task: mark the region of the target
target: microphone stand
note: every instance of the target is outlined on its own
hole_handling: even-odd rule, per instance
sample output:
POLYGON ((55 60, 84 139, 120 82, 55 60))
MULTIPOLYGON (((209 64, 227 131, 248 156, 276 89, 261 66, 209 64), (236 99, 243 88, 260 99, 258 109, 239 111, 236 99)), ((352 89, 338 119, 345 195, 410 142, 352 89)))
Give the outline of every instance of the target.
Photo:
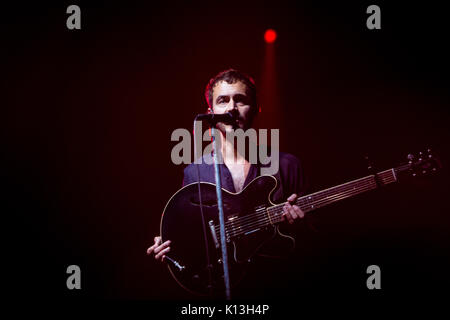
POLYGON ((229 277, 228 258, 226 245, 225 228, 225 224, 224 217, 222 196, 221 177, 219 163, 219 158, 218 153, 220 153, 220 157, 222 160, 221 149, 217 147, 216 134, 216 130, 215 123, 212 123, 211 125, 213 145, 213 157, 215 176, 216 191, 218 207, 219 212, 220 234, 220 239, 222 255, 222 262, 224 274, 225 292, 226 299, 231 300, 230 281, 229 277))

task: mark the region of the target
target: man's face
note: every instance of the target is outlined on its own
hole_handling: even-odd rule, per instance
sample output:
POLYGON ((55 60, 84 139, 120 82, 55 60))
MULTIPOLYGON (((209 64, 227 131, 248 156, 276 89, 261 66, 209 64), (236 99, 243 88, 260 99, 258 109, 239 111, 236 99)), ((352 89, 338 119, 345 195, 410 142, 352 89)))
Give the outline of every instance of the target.
POLYGON ((251 108, 256 106, 251 106, 251 100, 247 93, 247 88, 245 84, 239 81, 232 84, 230 84, 225 81, 219 81, 213 88, 213 112, 216 114, 221 114, 229 112, 235 112, 237 115, 237 119, 235 125, 226 125, 222 123, 218 123, 217 127, 223 132, 230 131, 234 129, 240 128, 244 130, 248 129, 251 125, 251 108))

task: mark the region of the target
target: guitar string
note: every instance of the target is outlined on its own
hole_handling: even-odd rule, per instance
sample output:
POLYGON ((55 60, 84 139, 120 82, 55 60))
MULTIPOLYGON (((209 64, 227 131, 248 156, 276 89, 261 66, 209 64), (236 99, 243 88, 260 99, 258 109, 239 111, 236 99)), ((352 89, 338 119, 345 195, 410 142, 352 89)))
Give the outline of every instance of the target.
MULTIPOLYGON (((297 201, 296 204, 301 206, 304 210, 309 209, 312 205, 318 207, 324 204, 335 201, 339 199, 351 196, 352 194, 359 193, 364 189, 365 190, 367 186, 370 190, 371 186, 376 186, 374 181, 368 184, 360 181, 358 188, 353 186, 344 190, 338 194, 334 194, 333 196, 313 201, 307 199, 306 203, 300 203, 303 201, 297 201)), ((247 215, 241 219, 237 219, 230 222, 227 226, 227 230, 229 234, 233 233, 234 236, 240 225, 242 231, 242 227, 248 227, 256 223, 257 225, 263 216, 268 218, 264 220, 271 220, 267 216, 264 211, 247 215), (256 217, 259 215, 261 217, 256 217)), ((267 210, 268 214, 275 213, 281 210, 285 203, 268 208, 267 210)), ((274 217, 276 220, 277 216, 274 217)), ((216 230, 217 232, 217 225, 216 230)))
MULTIPOLYGON (((349 193, 349 191, 354 191, 352 190, 358 191, 359 194, 360 192, 360 188, 365 186, 360 184, 357 188, 353 187, 343 192, 332 194, 334 195, 330 196, 316 200, 306 199, 308 201, 298 201, 297 205, 302 206, 303 206, 302 210, 310 211, 305 209, 309 209, 312 206, 322 205, 322 202, 328 202, 328 200, 336 201, 336 199, 340 199, 342 194, 345 198, 354 194, 353 192, 349 193)), ((386 179, 382 182, 385 184, 391 183, 396 181, 394 177, 390 179, 386 179)), ((376 182, 372 181, 365 185, 369 187, 376 187, 376 182)), ((269 213, 273 213, 280 210, 274 206, 275 207, 269 208, 269 213), (277 209, 278 210, 273 210, 273 209, 277 209)), ((301 200, 303 199, 298 199, 301 200)))
MULTIPOLYGON (((228 237, 233 237, 241 235, 251 231, 258 230, 258 228, 270 225, 271 224, 275 224, 281 221, 282 221, 282 217, 283 216, 279 215, 277 216, 269 219, 268 217, 259 217, 259 219, 250 223, 249 223, 242 225, 240 229, 234 227, 230 231, 230 227, 228 230, 228 237)), ((328 203, 333 202, 332 200, 327 200, 329 201, 324 201, 320 203, 316 204, 316 208, 319 208, 328 203)), ((338 199, 344 199, 345 197, 346 196, 342 196, 338 199)), ((371 188, 367 188, 368 191, 371 188)))
MULTIPOLYGON (((236 227, 232 229, 228 229, 229 237, 233 237, 247 232, 253 230, 257 227, 269 224, 271 219, 266 215, 262 220, 261 217, 255 221, 249 222, 250 223, 241 224, 240 229, 236 228, 236 227)), ((372 186, 363 186, 350 192, 345 194, 342 194, 332 198, 324 199, 320 201, 316 201, 315 204, 318 207, 334 201, 348 197, 356 193, 360 193, 361 190, 368 190, 373 189, 372 186)), ((272 220, 276 219, 278 223, 280 221, 281 215, 273 217, 272 220)), ((311 205, 307 206, 302 209, 308 209, 311 205)))
MULTIPOLYGON (((318 203, 317 201, 321 201, 323 197, 331 193, 334 197, 337 191, 346 191, 362 184, 363 183, 373 183, 375 180, 375 175, 364 177, 344 184, 336 188, 332 188, 299 198, 296 202, 297 205, 309 205, 313 203, 313 202, 318 203), (321 198, 317 200, 317 196, 320 196, 321 198)), ((237 218, 226 222, 228 229, 236 228, 235 224, 245 224, 246 220, 253 220, 259 215, 265 212, 256 212, 242 217, 237 218)), ((391 168, 377 174, 383 184, 388 184, 396 181, 391 168)), ((284 204, 277 205, 267 209, 269 211, 274 212, 274 209, 278 209, 278 207, 282 206, 286 203, 282 203, 284 204)), ((401 171, 409 167, 409 165, 405 165, 401 167, 401 171)), ((329 196, 326 198, 330 198, 329 196)))
MULTIPOLYGON (((240 229, 236 229, 229 230, 231 237, 242 234, 261 226, 267 225, 274 222, 276 223, 281 221, 281 210, 270 210, 270 213, 275 213, 275 216, 270 217, 268 216, 262 220, 259 218, 251 223, 246 223, 242 225, 240 229)), ((376 188, 376 183, 371 183, 371 184, 364 186, 354 190, 348 190, 352 192, 343 193, 336 195, 332 197, 328 197, 319 201, 315 201, 314 204, 310 203, 303 206, 302 210, 306 212, 310 211, 311 205, 317 208, 321 207, 329 203, 335 202, 335 201, 347 198, 351 196, 356 193, 357 194, 367 190, 372 190, 376 188)), ((385 181, 386 183, 395 182, 394 178, 385 181)), ((269 209, 273 209, 273 207, 269 209)))
MULTIPOLYGON (((261 219, 257 221, 252 224, 247 224, 241 227, 241 229, 235 230, 231 230, 235 232, 230 233, 230 237, 238 236, 240 235, 256 229, 260 227, 279 222, 282 220, 281 215, 279 215, 274 218, 268 219, 270 218, 268 218, 261 220, 261 219)), ((318 208, 331 202, 334 202, 334 200, 328 200, 326 201, 321 201, 323 202, 318 204, 317 203, 316 208, 318 208)), ((342 199, 346 198, 346 196, 342 196, 338 198, 335 199, 342 199)), ((371 190, 373 188, 364 188, 367 190, 371 190)))
MULTIPOLYGON (((227 231, 229 231, 229 237, 234 237, 245 233, 254 230, 259 227, 268 225, 274 222, 279 222, 283 219, 281 214, 270 218, 267 215, 265 218, 241 225, 239 230, 235 228, 227 231)), ((315 208, 318 208, 329 203, 332 203, 338 200, 347 198, 354 194, 361 193, 359 192, 352 192, 354 191, 348 193, 337 196, 332 198, 324 199, 320 201, 317 201, 314 205, 315 208)), ((371 190, 376 188, 371 186, 367 186, 357 189, 360 191, 371 190)), ((301 210, 305 211, 311 207, 311 205, 307 205, 301 210)), ((282 210, 274 212, 278 215, 281 211, 282 210)))
MULTIPOLYGON (((334 192, 333 191, 332 196, 323 197, 327 194, 319 194, 322 196, 318 199, 314 199, 315 197, 306 196, 302 197, 297 200, 296 205, 305 206, 313 205, 314 204, 319 202, 317 201, 321 201, 324 199, 329 199, 339 195, 339 194, 351 191, 358 188, 362 186, 364 186, 364 184, 369 185, 376 185, 376 183, 374 179, 369 179, 371 180, 366 183, 366 181, 361 181, 361 183, 349 185, 345 188, 341 188, 340 192, 334 192)), ((393 182, 395 182, 395 178, 389 179, 389 177, 384 179, 383 183, 386 184, 393 182)), ((273 213, 273 209, 279 209, 276 207, 280 207, 284 205, 285 204, 274 206, 268 209, 273 213)))
MULTIPOLYGON (((332 191, 332 194, 336 194, 338 191, 341 192, 349 190, 355 187, 358 187, 366 183, 370 183, 370 181, 368 182, 364 180, 363 180, 356 183, 344 185, 332 190, 330 190, 330 192, 324 193, 319 193, 319 192, 311 195, 307 195, 299 198, 297 199, 296 204, 299 204, 299 202, 304 201, 308 201, 308 202, 321 200, 324 196, 331 193, 331 191, 332 191), (313 199, 320 195, 321 199, 313 199)), ((241 222, 241 223, 248 219, 256 217, 259 213, 260 212, 256 212, 240 217, 239 217, 230 221, 230 220, 226 222, 226 225, 230 225, 234 223, 241 222)), ((287 203, 278 204, 269 208, 269 210, 278 207, 284 206, 287 203)), ((369 180, 369 178, 374 178, 372 177, 366 177, 363 179, 369 180)))
MULTIPOLYGON (((335 194, 337 190, 338 191, 342 190, 342 188, 347 189, 351 188, 355 186, 359 186, 362 183, 371 183, 376 180, 374 175, 370 176, 364 177, 363 178, 349 182, 343 185, 338 188, 330 188, 326 190, 320 191, 304 197, 301 197, 301 199, 312 200, 316 200, 312 198, 319 196, 320 197, 326 196, 330 194, 335 194)), ((384 182, 391 177, 392 177, 392 173, 389 169, 389 172, 385 172, 378 174, 380 179, 384 182)))
MULTIPOLYGON (((359 193, 363 190, 369 190, 372 186, 376 188, 376 184, 374 181, 374 176, 370 176, 359 179, 358 183, 353 182, 332 190, 326 190, 329 191, 334 191, 334 195, 322 199, 314 200, 308 196, 300 198, 296 201, 296 205, 303 206, 302 210, 306 211, 312 206, 317 208, 329 203, 351 196, 355 193, 359 193), (307 203, 300 203, 305 199, 307 203), (336 194, 337 190, 342 191, 336 194)), ((275 213, 275 216, 270 218, 265 215, 265 211, 257 212, 227 222, 227 227, 228 235, 231 237, 253 230, 255 226, 266 225, 269 220, 280 222, 281 215, 276 215, 280 209, 284 204, 277 205, 267 209, 268 214, 275 213)), ((384 184, 395 182, 395 178, 393 178, 391 169, 379 174, 384 184)), ((322 196, 327 193, 323 192, 319 194, 322 196)))
MULTIPOLYGON (((248 220, 256 218, 261 212, 256 212, 231 220, 232 221, 227 221, 226 225, 230 227, 235 224, 243 224, 248 220)), ((356 184, 346 185, 334 190, 333 196, 336 196, 336 191, 341 191, 338 193, 347 192, 353 189, 357 188, 368 182, 364 180, 359 182, 356 184)), ((295 205, 308 205, 318 201, 322 200, 322 198, 318 199, 313 199, 316 198, 310 195, 299 198, 296 202, 295 205)), ((272 212, 285 205, 287 202, 270 207, 262 212, 263 214, 268 210, 272 212)), ((368 183, 374 183, 372 180, 368 183)), ((320 194, 322 197, 326 194, 320 194)))
MULTIPOLYGON (((341 199, 344 199, 351 196, 356 193, 361 193, 361 190, 363 191, 373 189, 376 187, 375 175, 370 175, 344 184, 338 187, 332 188, 299 198, 296 202, 297 205, 302 206, 302 210, 308 212, 312 205, 318 208, 341 199), (360 188, 365 183, 369 187, 365 189, 360 188), (325 195, 329 194, 331 193, 334 195, 325 197, 325 195), (320 195, 320 199, 313 199, 320 195), (337 190, 341 191, 336 194, 337 190)), ((286 203, 283 203, 266 209, 268 214, 275 213, 274 217, 266 216, 262 210, 245 216, 236 218, 231 221, 227 221, 227 230, 230 237, 250 231, 255 226, 267 225, 269 223, 277 222, 281 221, 280 208, 286 203)), ((376 174, 383 184, 387 184, 397 181, 393 173, 393 169, 389 169, 376 174)), ((410 165, 406 165, 399 167, 401 171, 410 167, 410 165)))
MULTIPOLYGON (((301 201, 310 203, 313 201, 321 200, 321 198, 327 195, 331 194, 334 196, 338 190, 342 192, 342 191, 346 191, 355 187, 359 187, 362 183, 366 183, 369 179, 368 183, 372 183, 374 176, 369 176, 360 179, 361 181, 357 180, 347 184, 335 189, 329 190, 326 192, 320 192, 310 195, 305 196, 298 199, 296 205, 302 205, 301 201), (322 197, 319 199, 314 199, 318 196, 322 197), (358 183, 355 182, 358 181, 358 183)), ((244 223, 247 218, 247 220, 255 218, 259 212, 254 213, 250 214, 231 220, 233 221, 229 221, 228 225, 230 226, 237 223, 244 223)), ((381 177, 384 181, 382 182, 386 184, 391 182, 385 180, 390 177, 385 178, 381 177)), ((283 204, 273 206, 269 209, 275 208, 278 206, 284 206, 285 203, 281 203, 283 204)))
MULTIPOLYGON (((343 199, 344 199, 367 190, 372 190, 376 188, 375 176, 371 175, 345 184, 337 188, 331 188, 325 192, 319 192, 314 194, 317 198, 317 195, 323 196, 328 193, 333 192, 333 196, 319 199, 314 201, 311 195, 299 198, 296 202, 299 206, 303 206, 302 210, 306 212, 313 207, 318 208, 330 203, 343 199), (335 192, 340 189, 343 191, 337 194, 335 192), (302 201, 308 203, 301 203, 302 201)), ((276 223, 281 221, 280 209, 285 203, 268 208, 267 210, 268 214, 273 213, 276 215, 272 217, 264 215, 264 211, 256 212, 236 219, 230 222, 227 229, 229 237, 234 237, 253 230, 261 226, 265 226, 274 222, 276 223), (253 217, 258 216, 256 220, 248 221, 250 218, 249 216, 253 217), (240 227, 234 226, 240 221, 240 227), (242 218, 246 218, 247 222, 243 223, 244 219, 242 218)), ((377 174, 383 184, 388 184, 396 181, 396 179, 392 172, 392 169, 384 171, 377 174)), ((403 167, 407 168, 410 166, 406 165, 403 167)))

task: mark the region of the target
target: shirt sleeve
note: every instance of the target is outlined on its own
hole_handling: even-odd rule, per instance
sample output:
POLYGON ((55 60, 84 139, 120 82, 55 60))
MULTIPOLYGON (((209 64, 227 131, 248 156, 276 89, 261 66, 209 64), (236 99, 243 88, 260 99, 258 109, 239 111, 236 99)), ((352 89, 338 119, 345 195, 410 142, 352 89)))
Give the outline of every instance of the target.
POLYGON ((281 183, 283 187, 283 193, 285 198, 289 197, 291 194, 295 193, 300 196, 306 194, 306 181, 305 176, 302 165, 299 159, 293 155, 289 154, 283 154, 280 160, 280 173, 281 183))
POLYGON ((183 172, 184 173, 183 176, 182 187, 183 187, 189 184, 194 182, 194 180, 192 174, 193 169, 192 171, 191 165, 190 165, 186 167, 183 172))

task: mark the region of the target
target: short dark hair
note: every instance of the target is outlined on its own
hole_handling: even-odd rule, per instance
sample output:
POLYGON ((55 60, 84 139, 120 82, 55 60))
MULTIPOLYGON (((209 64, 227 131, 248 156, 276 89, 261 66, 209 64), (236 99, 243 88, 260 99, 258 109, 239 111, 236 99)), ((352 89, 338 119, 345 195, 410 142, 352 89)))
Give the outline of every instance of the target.
POLYGON ((257 106, 257 102, 256 87, 255 82, 252 77, 246 74, 234 69, 228 69, 217 74, 216 76, 209 80, 205 90, 205 98, 208 104, 209 108, 213 109, 213 89, 216 84, 221 81, 225 81, 230 84, 233 84, 239 81, 245 84, 247 92, 251 102, 251 106, 256 114, 257 106))

